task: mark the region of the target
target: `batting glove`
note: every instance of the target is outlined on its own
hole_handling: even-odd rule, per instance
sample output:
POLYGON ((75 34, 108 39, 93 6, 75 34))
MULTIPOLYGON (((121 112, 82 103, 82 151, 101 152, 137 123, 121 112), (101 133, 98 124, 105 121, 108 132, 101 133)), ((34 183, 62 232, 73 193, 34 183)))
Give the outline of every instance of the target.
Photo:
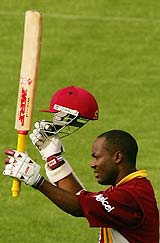
POLYGON ((25 184, 32 186, 35 188, 38 188, 42 183, 44 179, 43 176, 41 176, 39 172, 40 170, 40 166, 36 163, 29 157, 27 153, 17 152, 19 151, 13 150, 9 150, 5 151, 5 153, 7 156, 5 163, 6 164, 3 173, 5 176, 9 176, 15 178, 16 178, 21 181, 25 182, 25 184))
POLYGON ((42 157, 42 159, 46 161, 45 167, 47 178, 48 176, 49 181, 53 184, 58 181, 62 179, 72 173, 72 169, 68 162, 62 157, 61 153, 64 152, 64 148, 58 135, 50 136, 48 136, 47 131, 45 132, 44 121, 40 121, 35 123, 35 128, 31 134, 30 133, 30 138, 32 142, 36 147, 39 151, 42 157))
POLYGON ((64 147, 63 147, 59 138, 58 135, 52 135, 48 136, 47 131, 47 129, 45 133, 45 123, 44 121, 40 121, 35 123, 35 128, 31 134, 29 136, 32 142, 36 147, 39 151, 41 155, 43 160, 47 161, 48 158, 53 155, 58 154, 62 152, 64 152, 64 147))

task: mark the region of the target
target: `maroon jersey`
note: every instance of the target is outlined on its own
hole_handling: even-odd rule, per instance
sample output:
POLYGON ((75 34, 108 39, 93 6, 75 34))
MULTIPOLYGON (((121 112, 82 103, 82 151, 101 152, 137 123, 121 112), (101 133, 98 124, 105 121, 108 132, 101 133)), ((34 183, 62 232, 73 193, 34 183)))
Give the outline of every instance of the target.
POLYGON ((127 176, 114 187, 112 186, 107 189, 107 190, 94 193, 83 190, 77 195, 78 199, 83 211, 84 215, 87 219, 91 227, 101 227, 101 232, 99 242, 102 243, 128 243, 159 243, 159 214, 155 197, 153 189, 150 182, 146 179, 145 175, 145 171, 137 171, 127 176))

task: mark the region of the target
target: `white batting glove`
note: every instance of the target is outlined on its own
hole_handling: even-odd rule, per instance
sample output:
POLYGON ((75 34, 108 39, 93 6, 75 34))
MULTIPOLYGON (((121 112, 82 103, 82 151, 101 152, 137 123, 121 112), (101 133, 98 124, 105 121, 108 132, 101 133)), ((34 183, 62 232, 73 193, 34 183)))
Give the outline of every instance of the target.
POLYGON ((36 147, 39 151, 41 155, 43 160, 47 161, 48 158, 53 155, 58 154, 65 151, 62 145, 59 137, 57 136, 59 135, 49 136, 47 135, 47 131, 45 132, 44 126, 44 122, 42 121, 40 121, 35 123, 35 128, 31 134, 29 136, 32 142, 36 147))
POLYGON ((31 134, 30 133, 30 138, 32 142, 36 147, 39 151, 42 157, 42 159, 46 161, 45 167, 47 178, 48 176, 49 181, 53 184, 58 181, 62 179, 72 173, 72 169, 68 162, 62 157, 61 153, 64 152, 64 148, 58 135, 50 136, 48 136, 47 131, 45 135, 44 122, 40 121, 35 123, 35 128, 31 134))
POLYGON ((40 166, 36 163, 29 157, 27 153, 17 152, 19 151, 13 150, 8 150, 4 152, 7 156, 7 158, 5 161, 6 164, 3 173, 4 175, 16 178, 21 181, 25 182, 25 184, 32 186, 35 188, 37 188, 40 186, 44 179, 43 176, 41 176, 39 172, 40 170, 40 166))

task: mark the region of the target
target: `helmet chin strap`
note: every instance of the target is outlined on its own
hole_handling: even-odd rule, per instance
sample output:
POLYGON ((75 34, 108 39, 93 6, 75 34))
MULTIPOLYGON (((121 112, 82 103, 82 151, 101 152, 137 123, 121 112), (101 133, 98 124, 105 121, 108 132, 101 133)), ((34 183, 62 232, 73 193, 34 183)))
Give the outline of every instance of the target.
POLYGON ((90 120, 88 119, 78 117, 79 112, 70 114, 62 111, 58 111, 60 112, 55 113, 53 118, 53 122, 49 121, 42 120, 41 123, 41 127, 40 129, 43 134, 43 136, 48 137, 58 134, 60 138, 70 135, 81 128, 83 126, 90 120))

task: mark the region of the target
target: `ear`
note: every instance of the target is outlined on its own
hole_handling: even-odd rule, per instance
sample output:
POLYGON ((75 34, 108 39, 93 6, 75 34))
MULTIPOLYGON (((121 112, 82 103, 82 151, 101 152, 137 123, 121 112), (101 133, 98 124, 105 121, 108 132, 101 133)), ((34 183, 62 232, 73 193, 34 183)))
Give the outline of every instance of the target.
POLYGON ((117 164, 121 162, 124 158, 124 156, 122 152, 120 151, 116 151, 114 155, 115 163, 117 164))

